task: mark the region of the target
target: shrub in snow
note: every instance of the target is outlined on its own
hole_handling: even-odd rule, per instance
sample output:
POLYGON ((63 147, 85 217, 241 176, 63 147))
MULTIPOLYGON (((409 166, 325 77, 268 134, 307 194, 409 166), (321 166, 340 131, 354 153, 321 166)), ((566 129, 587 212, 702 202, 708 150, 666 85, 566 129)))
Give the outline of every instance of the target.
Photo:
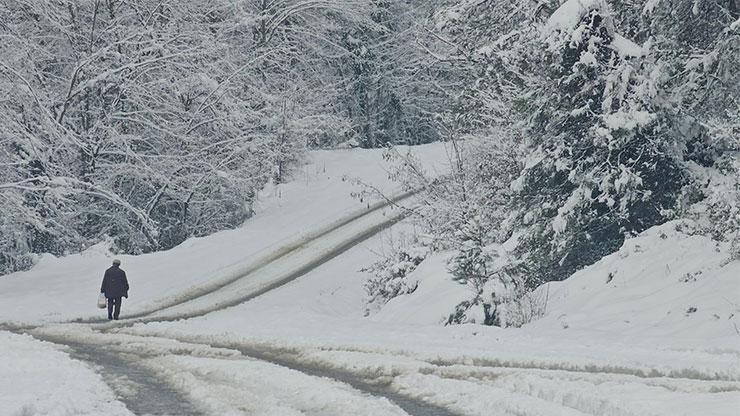
POLYGON ((688 205, 685 215, 695 220, 700 232, 711 235, 715 240, 732 242, 732 258, 736 259, 740 258, 740 161, 734 156, 721 158, 710 168, 693 165, 692 168, 696 181, 684 190, 684 198, 688 205))
POLYGON ((481 289, 470 299, 464 301, 457 305, 454 311, 449 316, 445 324, 477 323, 494 326, 505 327, 519 327, 543 316, 547 302, 546 295, 528 288, 522 284, 517 271, 503 268, 491 274, 481 289))
POLYGON ((395 297, 400 295, 412 293, 417 289, 418 281, 409 282, 406 278, 426 257, 429 252, 429 248, 419 244, 405 246, 404 248, 394 247, 389 255, 362 271, 371 273, 372 277, 365 282, 365 290, 367 295, 366 306, 366 315, 370 314, 395 297))
POLYGON ((473 217, 457 234, 459 246, 454 256, 449 259, 448 269, 452 278, 459 283, 467 285, 473 294, 471 299, 461 302, 447 320, 447 324, 455 324, 473 322, 497 326, 519 326, 529 320, 524 302, 526 288, 523 284, 518 262, 510 257, 504 245, 495 244, 485 245, 486 232, 478 217, 473 217))
POLYGON ((511 193, 509 185, 521 169, 513 137, 501 132, 493 139, 467 136, 467 140, 453 140, 447 145, 450 174, 431 178, 410 154, 402 154, 392 147, 386 154, 387 159, 395 163, 395 169, 391 173, 393 178, 403 183, 406 189, 419 191, 418 197, 424 202, 414 211, 414 218, 427 229, 433 238, 430 244, 435 250, 458 250, 470 239, 474 228, 477 235, 474 239, 485 245, 505 240, 507 236, 505 224, 511 193))

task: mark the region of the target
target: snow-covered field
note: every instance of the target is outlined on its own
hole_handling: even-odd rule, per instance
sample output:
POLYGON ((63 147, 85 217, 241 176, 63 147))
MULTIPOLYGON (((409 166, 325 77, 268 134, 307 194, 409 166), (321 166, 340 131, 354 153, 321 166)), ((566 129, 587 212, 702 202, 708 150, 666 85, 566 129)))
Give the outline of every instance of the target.
MULTIPOLYGON (((289 362, 376 382, 410 399, 433 404, 458 415, 736 415, 740 405, 739 262, 728 262, 728 247, 676 230, 677 223, 664 224, 628 241, 620 251, 564 281, 539 288, 547 311, 543 318, 516 330, 471 325, 443 327, 440 322, 469 289, 451 281, 445 270, 444 255, 431 256, 411 274, 420 284, 414 293, 396 298, 373 316, 365 317, 363 284, 368 275, 361 271, 413 226, 402 223, 359 243, 342 254, 290 282, 244 303, 176 321, 126 323, 122 326, 80 324, 48 325, 52 322, 95 316, 94 302, 101 274, 112 257, 101 246, 67 258, 45 257, 33 270, 0 278, 0 322, 47 324, 31 332, 40 337, 84 341, 130 356, 142 356, 142 365, 181 391, 200 408, 211 415, 406 414, 397 405, 342 383, 234 353, 234 349, 259 350, 289 362)), ((123 316, 167 303, 168 299, 245 269, 257 259, 368 206, 348 195, 358 188, 345 177, 356 175, 390 193, 398 191, 387 177, 380 151, 317 152, 292 182, 265 191, 261 208, 242 228, 190 241, 168 252, 122 259, 132 285, 130 302, 124 302, 123 316)), ((79 379, 81 389, 119 409, 110 392, 84 365, 39 342, 2 332, 2 348, 24 357, 49 355, 56 364, 88 373, 79 379)), ((237 283, 247 290, 254 281, 268 281, 316 257, 374 220, 368 215, 336 236, 329 234, 237 283)), ((417 149, 428 163, 446 159, 442 145, 417 149)), ((33 360, 9 367, 29 380, 46 375, 32 372, 33 360)), ((204 304, 187 303, 166 312, 168 316, 204 308, 204 304)), ((228 302, 235 295, 228 290, 211 295, 209 303, 228 302)), ((30 381, 25 394, 50 399, 30 381)), ((57 414, 38 405, 27 414, 57 414)), ((7 383, 6 391, 15 392, 15 384, 7 383)))

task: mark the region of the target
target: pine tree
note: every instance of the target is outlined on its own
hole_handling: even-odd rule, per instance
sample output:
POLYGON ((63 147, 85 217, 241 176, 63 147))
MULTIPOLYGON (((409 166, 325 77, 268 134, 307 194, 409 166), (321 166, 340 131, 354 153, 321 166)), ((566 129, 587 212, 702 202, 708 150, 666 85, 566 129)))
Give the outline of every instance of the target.
POLYGON ((527 258, 531 274, 537 278, 531 284, 566 278, 574 271, 617 249, 626 235, 636 233, 666 220, 687 177, 679 146, 668 130, 667 115, 656 92, 655 66, 645 60, 642 48, 617 33, 609 7, 602 1, 589 2, 590 8, 582 8, 582 2, 569 1, 553 13, 545 28, 548 37, 539 46, 545 50, 537 68, 544 72, 528 108, 532 110, 526 146, 532 153, 522 174, 515 183, 519 208, 517 220, 527 231, 519 248, 520 253, 527 258))

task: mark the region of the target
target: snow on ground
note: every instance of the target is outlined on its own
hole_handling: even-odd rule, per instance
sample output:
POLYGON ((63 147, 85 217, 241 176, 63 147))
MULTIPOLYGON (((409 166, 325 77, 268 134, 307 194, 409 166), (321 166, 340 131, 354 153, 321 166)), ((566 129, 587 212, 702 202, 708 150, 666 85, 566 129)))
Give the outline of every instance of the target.
POLYGON ((239 356, 239 352, 232 349, 216 348, 207 345, 183 343, 172 339, 148 337, 142 337, 133 335, 119 334, 113 336, 93 330, 90 326, 77 324, 51 324, 46 326, 33 329, 28 333, 35 337, 59 344, 72 343, 99 346, 109 350, 130 355, 143 355, 147 356, 158 355, 186 354, 195 357, 226 358, 233 358, 239 356))
MULTIPOLYGON (((181 322, 141 324, 124 332, 170 336, 192 341, 243 344, 259 348, 297 350, 305 362, 353 372, 367 378, 390 377, 397 389, 405 394, 470 414, 485 414, 492 404, 480 395, 487 390, 502 409, 518 409, 536 414, 552 414, 562 407, 573 408, 577 402, 584 413, 610 415, 660 415, 693 414, 674 412, 676 408, 713 410, 707 414, 734 415, 734 407, 726 403, 740 403, 740 361, 737 351, 696 350, 670 347, 669 343, 657 344, 637 343, 601 338, 599 333, 569 338, 569 332, 558 326, 559 333, 549 332, 542 334, 530 329, 500 329, 470 325, 443 327, 434 322, 414 322, 413 312, 423 304, 420 299, 409 300, 407 314, 400 305, 391 305, 396 321, 361 318, 362 283, 367 276, 358 271, 398 229, 393 229, 343 254, 339 260, 328 263, 296 281, 242 305, 181 322), (526 376, 531 378, 531 385, 514 382, 526 376), (639 412, 640 406, 650 407, 648 414, 639 412), (636 396, 638 405, 629 405, 636 396), (401 321, 409 315, 411 323, 401 321), (501 384, 491 384, 491 380, 499 380, 501 384), (559 384, 570 378, 572 382, 559 384)), ((421 265, 416 271, 432 276, 430 294, 439 282, 439 269, 425 271, 421 265)), ((433 304, 424 313, 435 311, 433 304)))
POLYGON ((0 415, 9 416, 91 416, 106 415, 115 416, 132 415, 122 403, 116 400, 114 393, 106 386, 101 377, 79 361, 73 360, 66 354, 50 344, 34 340, 29 336, 0 331, 0 415))
MULTIPOLYGON (((192 314, 203 314, 222 307, 228 304, 237 304, 248 298, 253 294, 264 289, 275 282, 286 280, 301 273, 306 267, 339 250, 348 243, 353 243, 360 236, 395 219, 399 219, 406 211, 392 207, 371 212, 340 228, 324 235, 319 239, 303 243, 293 251, 285 254, 278 260, 264 265, 247 276, 217 290, 199 297, 189 302, 173 306, 154 313, 146 319, 179 319, 184 316, 195 316, 192 314)), ((404 200, 401 204, 409 204, 412 200, 404 200)))
POLYGON ((535 416, 567 415, 632 416, 660 415, 681 416, 708 415, 735 415, 740 401, 740 395, 737 391, 725 392, 694 391, 694 384, 677 387, 673 385, 646 385, 642 380, 605 376, 568 380, 569 374, 538 374, 526 371, 506 371, 487 375, 483 381, 468 377, 463 379, 423 374, 407 374, 395 379, 394 384, 399 390, 413 397, 426 397, 436 404, 448 404, 451 409, 466 415, 478 415, 482 416, 520 414, 535 416))
POLYGON ((344 384, 303 374, 294 370, 255 360, 226 360, 177 356, 168 356, 147 360, 144 364, 150 369, 165 376, 169 382, 184 389, 190 397, 215 415, 286 416, 318 415, 329 416, 345 416, 406 415, 402 410, 385 399, 366 396, 344 384))
POLYGON ((443 255, 419 266, 410 278, 420 280, 417 291, 391 302, 374 317, 363 318, 362 302, 364 274, 358 270, 373 261, 382 244, 404 227, 395 227, 353 249, 295 281, 247 303, 198 318, 176 322, 140 324, 123 332, 169 336, 185 340, 239 344, 268 349, 298 350, 302 360, 371 378, 389 377, 400 392, 469 414, 487 414, 494 402, 498 408, 538 414, 660 415, 697 414, 735 415, 740 399, 740 344, 726 326, 713 324, 717 312, 732 322, 731 309, 722 298, 735 295, 738 262, 728 263, 724 246, 675 231, 675 224, 668 224, 628 241, 621 251, 562 283, 552 284, 546 317, 521 329, 503 329, 469 325, 441 327, 438 318, 454 301, 440 298, 443 293, 458 291, 456 296, 464 296, 465 287, 444 279, 443 255), (708 312, 685 314, 684 303, 690 300, 708 312), (618 318, 620 307, 634 314, 632 327, 618 318), (611 287, 606 284, 607 269, 617 273, 611 287), (688 273, 703 277, 704 281, 681 280, 688 273), (654 321, 658 316, 673 310, 676 317, 654 321), (666 266, 676 272, 666 277, 666 266), (602 285, 615 290, 604 292, 602 285), (703 331, 690 336, 701 326, 703 331), (564 329, 563 319, 571 325, 564 329))
MULTIPOLYGON (((383 150, 355 150, 311 151, 306 164, 294 172, 292 181, 265 189, 260 196, 255 215, 240 228, 221 232, 202 238, 192 238, 171 250, 139 256, 114 256, 121 259, 131 284, 130 298, 123 301, 124 314, 145 310, 203 284, 236 275, 252 262, 284 245, 294 242, 354 212, 363 212, 370 204, 369 198, 355 199, 351 193, 363 190, 352 178, 359 178, 390 195, 398 193, 400 185, 389 179, 390 162, 384 161, 383 150)), ((104 317, 93 308, 103 274, 113 258, 105 244, 99 244, 82 253, 59 258, 45 254, 32 270, 0 277, 0 322, 59 322, 77 318, 104 317)), ((442 143, 410 148, 414 155, 432 172, 445 169, 445 150, 442 143)))
POLYGON ((648 230, 636 238, 628 239, 619 251, 576 273, 565 281, 549 283, 539 289, 539 298, 547 297, 547 313, 544 318, 527 326, 529 333, 559 333, 570 338, 578 337, 582 339, 595 337, 633 344, 655 344, 720 351, 726 349, 740 352, 740 261, 729 261, 730 249, 729 244, 715 242, 706 237, 679 231, 690 228, 691 224, 674 221, 648 230))
MULTIPOLYGON (((740 401, 740 336, 737 331, 740 263, 728 261, 728 246, 678 231, 671 222, 627 241, 621 250, 566 280, 539 288, 536 299, 546 299, 546 316, 518 330, 468 325, 445 327, 439 324, 456 303, 470 295, 467 288, 451 281, 445 269, 444 254, 431 256, 408 277, 420 283, 415 293, 396 298, 372 317, 364 317, 364 283, 369 275, 359 270, 376 260, 398 233, 409 232, 410 225, 401 224, 367 240, 294 281, 243 304, 182 321, 141 324, 99 334, 82 325, 57 325, 37 330, 39 335, 85 339, 127 352, 148 351, 157 356, 146 363, 215 414, 314 412, 324 414, 352 414, 346 409, 368 409, 368 414, 392 414, 397 410, 383 400, 365 398, 343 385, 313 378, 262 362, 236 359, 233 351, 186 343, 215 343, 271 351, 292 351, 304 362, 373 379, 387 380, 398 392, 467 414, 514 413, 538 414, 659 415, 735 415, 740 401), (141 335, 173 337, 182 342, 145 338, 141 335), (254 395, 246 400, 239 395, 246 390, 254 395)), ((347 195, 358 188, 342 178, 349 173, 373 179, 385 190, 394 187, 386 178, 379 151, 313 152, 310 163, 292 182, 266 192, 259 212, 242 228, 187 242, 169 252, 122 258, 132 280, 131 303, 124 303, 124 312, 147 306, 245 263, 364 205, 347 195)), ((45 258, 34 270, 0 278, 0 321, 50 321, 90 315, 101 274, 111 256, 98 248, 62 259, 45 258), (49 313, 38 305, 51 305, 49 313)), ((426 160, 443 159, 442 147, 423 147, 426 160)), ((272 266, 279 270, 300 259, 289 257, 272 266)), ((319 254, 327 249, 325 240, 311 249, 319 254)))
POLYGON ((78 343, 83 338, 86 344, 100 346, 106 351, 141 357, 136 361, 171 384, 186 392, 195 405, 215 415, 285 416, 310 414, 333 415, 404 415, 402 411, 387 400, 365 396, 345 384, 315 377, 272 364, 244 357, 238 351, 199 344, 191 344, 163 338, 144 337, 122 334, 106 334, 94 331, 89 326, 76 324, 57 324, 31 330, 34 336, 47 338, 56 342, 69 342, 78 343))
POLYGON ((452 280, 447 272, 447 263, 450 253, 441 253, 428 256, 406 279, 412 287, 418 281, 417 289, 413 293, 401 295, 392 299, 377 313, 371 316, 369 320, 391 324, 395 323, 416 324, 433 324, 437 325, 447 321, 450 314, 460 302, 471 298, 475 295, 470 288, 452 280))

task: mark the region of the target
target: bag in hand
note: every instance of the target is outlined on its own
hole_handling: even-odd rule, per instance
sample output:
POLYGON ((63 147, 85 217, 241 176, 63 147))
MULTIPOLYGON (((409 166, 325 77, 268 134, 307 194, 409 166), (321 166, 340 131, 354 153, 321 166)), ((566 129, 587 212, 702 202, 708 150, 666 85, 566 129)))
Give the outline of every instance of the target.
POLYGON ((107 307, 107 300, 104 293, 100 293, 98 299, 97 304, 98 308, 103 309, 107 307))

